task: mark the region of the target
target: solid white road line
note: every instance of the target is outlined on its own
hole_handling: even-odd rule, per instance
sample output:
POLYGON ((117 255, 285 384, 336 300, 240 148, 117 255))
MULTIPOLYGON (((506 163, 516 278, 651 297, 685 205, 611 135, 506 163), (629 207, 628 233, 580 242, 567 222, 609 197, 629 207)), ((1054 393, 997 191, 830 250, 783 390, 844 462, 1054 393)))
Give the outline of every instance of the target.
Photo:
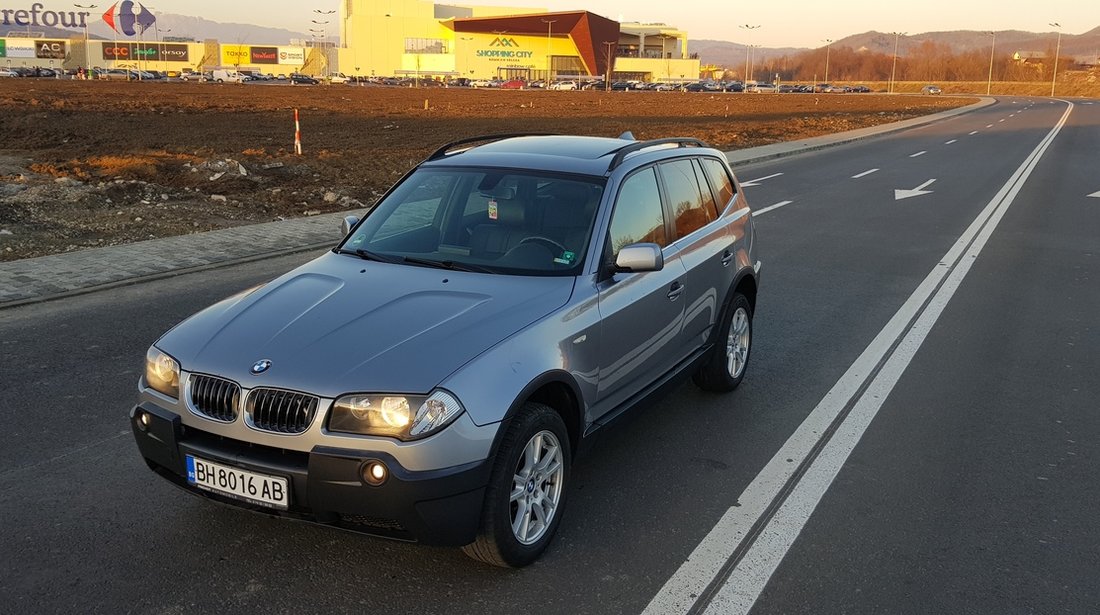
POLYGON ((968 136, 972 136, 977 134, 980 132, 976 130, 971 132, 970 132, 968 136))
POLYGON ((953 139, 946 142, 945 141, 945 145, 950 145, 955 143, 958 141, 955 139, 953 139))
POLYGON ((778 177, 783 175, 783 173, 777 173, 775 174, 741 183, 741 187, 747 187, 759 185, 760 183, 773 178, 778 177))
POLYGON ((1073 107, 1069 102, 1062 118, 976 218, 950 250, 786 442, 652 600, 643 613, 650 615, 684 613, 694 610, 697 603, 709 613, 748 613, 860 438, 902 374, 1022 186, 1069 117, 1073 107), (856 403, 814 460, 809 458, 847 406, 856 403), (807 461, 809 465, 781 503, 776 501, 807 461), (767 519, 764 515, 778 504, 775 515, 767 519), (869 387, 862 392, 864 384, 873 377, 869 387), (741 544, 752 537, 744 551, 741 544))
POLYGON ((875 168, 858 174, 851 177, 853 179, 858 179, 867 176, 876 172, 880 170, 880 169, 875 168))
POLYGON ((787 201, 783 201, 762 209, 757 211, 753 211, 753 218, 790 204, 794 201, 787 201))
POLYGON ((927 153, 927 151, 921 151, 908 156, 911 158, 915 158, 923 155, 927 153))
POLYGON ((991 124, 989 125, 987 125, 986 128, 991 128, 995 125, 991 124))
POLYGON ((1005 119, 1002 119, 998 120, 998 123, 1002 123, 1006 120, 1005 119))

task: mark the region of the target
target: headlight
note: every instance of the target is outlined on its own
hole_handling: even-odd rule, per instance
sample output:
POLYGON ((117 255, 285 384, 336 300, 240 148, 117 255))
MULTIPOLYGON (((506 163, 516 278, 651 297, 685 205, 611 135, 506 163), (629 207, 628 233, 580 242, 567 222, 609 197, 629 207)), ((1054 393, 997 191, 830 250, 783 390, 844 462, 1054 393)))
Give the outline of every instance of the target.
POLYGON ((146 358, 145 380, 149 387, 165 395, 178 399, 179 395, 179 385, 180 367, 178 362, 155 347, 149 347, 146 358))
POLYGON ((427 437, 447 426, 464 411, 459 401, 449 393, 437 390, 429 396, 381 395, 358 394, 345 396, 335 401, 328 423, 328 430, 335 432, 392 437, 407 441, 427 437))

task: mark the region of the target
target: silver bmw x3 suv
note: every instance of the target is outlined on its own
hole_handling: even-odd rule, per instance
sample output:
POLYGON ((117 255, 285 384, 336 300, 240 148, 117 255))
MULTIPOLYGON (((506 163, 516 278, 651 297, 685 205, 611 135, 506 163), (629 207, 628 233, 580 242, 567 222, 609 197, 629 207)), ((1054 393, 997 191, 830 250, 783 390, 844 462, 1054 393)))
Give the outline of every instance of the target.
POLYGON ((460 547, 474 559, 501 566, 526 566, 543 552, 562 520, 574 457, 602 427, 688 376, 705 390, 731 391, 742 381, 749 361, 759 273, 752 214, 723 154, 694 139, 635 140, 628 134, 618 139, 565 136, 480 137, 444 146, 400 180, 361 221, 349 217, 337 248, 277 279, 217 303, 172 328, 149 349, 131 422, 140 452, 153 471, 193 494, 246 508, 392 538, 460 547))

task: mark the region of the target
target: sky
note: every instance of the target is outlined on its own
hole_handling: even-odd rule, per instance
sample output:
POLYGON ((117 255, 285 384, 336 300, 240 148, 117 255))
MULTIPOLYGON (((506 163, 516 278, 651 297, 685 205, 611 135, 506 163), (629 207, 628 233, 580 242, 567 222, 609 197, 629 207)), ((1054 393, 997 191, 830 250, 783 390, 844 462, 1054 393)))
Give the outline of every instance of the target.
MULTIPOLYGON (((1060 23, 1064 34, 1080 34, 1100 26, 1100 3, 1096 0, 1050 0, 1028 3, 1000 0, 918 0, 914 2, 897 2, 890 0, 759 0, 755 2, 733 2, 729 0, 691 0, 682 3, 650 0, 549 0, 538 2, 481 0, 470 2, 441 0, 437 3, 546 7, 550 11, 588 10, 615 20, 665 23, 687 31, 690 39, 712 39, 751 43, 771 47, 819 47, 824 39, 837 39, 867 31, 916 33, 953 30, 1021 30, 1035 32, 1053 32, 1050 22, 1060 23), (740 25, 759 25, 758 30, 741 29, 740 25)), ((221 22, 239 22, 304 31, 314 17, 312 9, 337 10, 339 0, 232 0, 142 0, 152 11, 194 15, 221 22)), ((20 4, 17 0, 3 0, 4 6, 20 4)))

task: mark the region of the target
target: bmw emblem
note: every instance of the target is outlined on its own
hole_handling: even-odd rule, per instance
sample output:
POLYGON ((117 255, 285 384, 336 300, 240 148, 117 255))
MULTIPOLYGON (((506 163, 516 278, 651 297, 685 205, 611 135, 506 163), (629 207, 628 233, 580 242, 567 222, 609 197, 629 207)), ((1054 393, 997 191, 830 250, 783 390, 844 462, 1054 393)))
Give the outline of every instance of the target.
POLYGON ((265 359, 257 362, 252 366, 251 371, 252 375, 259 375, 265 373, 272 365, 272 361, 265 359))

